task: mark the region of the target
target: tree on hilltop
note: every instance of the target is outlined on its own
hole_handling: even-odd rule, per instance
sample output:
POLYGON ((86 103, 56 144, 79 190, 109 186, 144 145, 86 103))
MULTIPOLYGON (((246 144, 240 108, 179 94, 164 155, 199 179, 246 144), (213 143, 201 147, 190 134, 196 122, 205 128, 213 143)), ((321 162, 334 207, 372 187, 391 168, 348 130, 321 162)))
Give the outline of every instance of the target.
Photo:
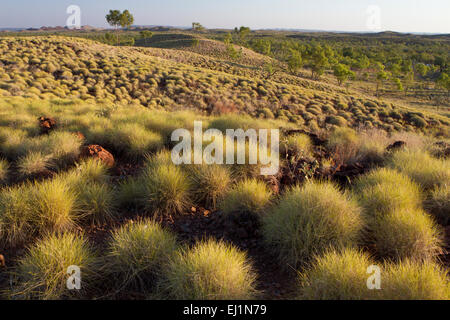
POLYGON ((134 18, 132 14, 127 10, 126 10, 122 12, 119 10, 110 10, 108 15, 107 13, 106 18, 107 23, 116 29, 117 45, 119 45, 119 32, 118 34, 119 27, 125 28, 129 28, 134 22, 134 18))

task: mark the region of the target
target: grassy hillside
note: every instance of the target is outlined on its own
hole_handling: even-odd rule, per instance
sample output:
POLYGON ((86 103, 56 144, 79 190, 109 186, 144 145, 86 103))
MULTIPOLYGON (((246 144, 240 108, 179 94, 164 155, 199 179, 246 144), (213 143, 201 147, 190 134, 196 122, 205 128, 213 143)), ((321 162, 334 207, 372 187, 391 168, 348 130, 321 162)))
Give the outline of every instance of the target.
MULTIPOLYGON (((4 38, 0 40, 1 63, 0 76, 0 89, 2 95, 20 96, 45 99, 60 98, 81 99, 90 103, 97 102, 103 104, 139 104, 147 107, 171 110, 183 108, 189 108, 208 113, 242 112, 257 117, 264 117, 290 121, 295 124, 317 128, 332 124, 381 128, 389 131, 415 129, 439 132, 444 135, 448 129, 448 121, 443 117, 337 91, 325 84, 320 91, 316 86, 307 87, 269 80, 247 76, 239 76, 222 71, 210 70, 207 63, 201 68, 177 62, 173 56, 170 60, 152 56, 153 50, 113 47, 86 40, 58 37, 39 37, 34 39, 28 38, 4 38)), ((159 57, 165 53, 159 52, 159 57)))

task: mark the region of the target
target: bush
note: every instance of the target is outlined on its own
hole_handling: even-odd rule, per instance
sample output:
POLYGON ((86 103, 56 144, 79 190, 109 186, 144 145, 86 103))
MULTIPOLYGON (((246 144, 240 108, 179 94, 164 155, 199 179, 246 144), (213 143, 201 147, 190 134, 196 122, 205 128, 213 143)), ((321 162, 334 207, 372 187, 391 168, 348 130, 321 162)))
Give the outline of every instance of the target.
POLYGON ((120 289, 131 288, 141 291, 148 292, 153 286, 155 277, 161 273, 163 267, 174 254, 177 247, 177 243, 175 235, 165 230, 156 222, 149 220, 135 222, 131 221, 117 230, 113 232, 109 245, 107 270, 115 280, 120 289))
POLYGON ((439 222, 446 226, 448 226, 450 222, 450 185, 445 185, 435 188, 431 193, 429 197, 425 202, 425 206, 426 210, 432 214, 439 222))
POLYGON ((355 159, 359 148, 360 141, 355 131, 352 129, 344 127, 338 127, 333 130, 328 139, 327 146, 334 154, 333 157, 336 163, 340 163, 340 164, 349 162, 351 159, 355 159))
POLYGON ((82 297, 92 286, 95 279, 96 261, 96 257, 87 242, 81 237, 68 233, 60 235, 51 235, 40 241, 30 248, 25 256, 19 260, 17 268, 15 272, 18 281, 17 285, 11 295, 21 299, 61 299, 78 297, 82 297), (81 269, 82 279, 82 285, 81 290, 67 290, 68 267, 73 265, 77 266, 81 269))
POLYGON ((43 154, 39 152, 30 152, 25 156, 18 159, 17 164, 17 171, 22 178, 34 177, 46 172, 50 166, 50 157, 43 154))
POLYGON ((77 181, 81 184, 90 183, 106 183, 109 181, 110 177, 108 173, 108 168, 103 162, 96 159, 86 159, 81 162, 76 164, 76 168, 72 171, 73 177, 73 182, 77 181))
POLYGON ((366 253, 353 249, 344 249, 341 251, 329 250, 322 255, 316 256, 313 260, 309 269, 299 275, 300 285, 298 295, 298 299, 314 300, 359 300, 376 299, 379 290, 370 290, 367 286, 367 280, 369 276, 367 272, 368 267, 374 264, 366 253))
POLYGON ((360 210, 356 203, 345 194, 341 193, 333 184, 324 182, 310 182, 302 187, 295 187, 282 196, 278 204, 271 213, 263 217, 263 232, 265 241, 279 257, 282 263, 296 267, 308 261, 314 255, 322 252, 330 247, 339 248, 356 245, 363 226, 360 210))
POLYGON ((422 151, 417 151, 403 150, 393 154, 389 164, 392 167, 404 173, 409 176, 425 190, 430 190, 437 186, 441 186, 446 184, 450 184, 450 163, 448 159, 438 159, 434 158, 427 153, 422 151))
POLYGON ((381 292, 383 299, 394 300, 450 300, 450 284, 448 278, 448 272, 433 262, 418 263, 410 260, 406 260, 397 264, 391 264, 387 266, 382 283, 382 288, 381 292))
POLYGON ((296 155, 302 157, 310 157, 312 154, 312 143, 310 137, 304 134, 295 134, 287 137, 285 143, 280 147, 282 147, 282 151, 286 153, 288 150, 292 152, 296 155))
POLYGON ((71 189, 67 183, 60 179, 55 179, 51 180, 47 180, 43 182, 30 185, 31 191, 31 211, 30 216, 40 232, 54 232, 65 231, 75 226, 78 217, 75 210, 76 200, 76 195, 71 189))
POLYGON ((9 166, 8 162, 4 159, 0 158, 0 185, 6 182, 8 177, 8 172, 9 166))
POLYGON ((341 116, 327 116, 325 120, 325 122, 331 124, 335 125, 339 127, 343 127, 347 126, 347 120, 341 116))
POLYGON ((116 195, 112 188, 105 184, 95 183, 91 183, 83 186, 84 187, 79 186, 77 194, 77 210, 81 220, 88 221, 93 225, 99 225, 113 220, 117 216, 116 205, 116 195))
POLYGON ((117 202, 118 206, 122 208, 126 208, 139 209, 145 207, 146 199, 146 188, 143 179, 131 177, 126 180, 120 183, 118 192, 117 197, 117 202))
POLYGON ((241 300, 254 298, 257 294, 255 287, 256 276, 247 258, 245 253, 240 251, 233 246, 222 242, 217 242, 213 240, 197 243, 193 248, 184 250, 178 253, 169 263, 163 271, 163 280, 160 285, 160 290, 168 295, 171 299, 190 300, 241 300))
POLYGON ((117 151, 122 152, 128 157, 132 159, 138 159, 145 155, 146 153, 158 150, 158 149, 162 148, 164 143, 163 138, 160 134, 147 130, 141 125, 133 123, 128 123, 122 125, 108 133, 110 142, 109 142, 117 151))
POLYGON ((337 147, 344 146, 349 146, 356 145, 359 143, 359 139, 356 133, 353 129, 347 128, 334 128, 334 129, 328 138, 327 146, 331 149, 336 149, 337 147))
POLYGON ((190 194, 190 190, 191 186, 187 177, 180 167, 173 165, 163 164, 149 168, 142 178, 145 188, 145 195, 146 207, 158 215, 170 215, 184 212, 188 208, 191 203, 190 194))
POLYGON ((222 199, 230 187, 232 180, 229 170, 225 166, 215 165, 200 165, 191 167, 189 172, 192 183, 191 182, 194 197, 197 202, 204 204, 208 207, 216 208, 217 201, 222 199))
POLYGON ((240 215, 245 213, 249 213, 255 215, 260 216, 270 203, 272 193, 268 189, 265 183, 255 179, 245 180, 240 182, 226 194, 220 203, 220 208, 225 215, 233 214, 240 215))
POLYGON ((384 168, 375 170, 366 175, 359 178, 355 185, 355 190, 358 195, 359 201, 367 214, 374 217, 378 215, 383 215, 397 210, 408 209, 416 209, 420 207, 421 203, 421 196, 418 186, 406 176, 394 170, 384 168))
POLYGON ((0 190, 0 243, 5 246, 17 247, 26 243, 34 235, 36 231, 31 221, 32 220, 31 213, 32 213, 30 199, 30 189, 23 185, 13 187, 0 190))
POLYGON ((42 142, 48 145, 44 148, 48 148, 47 153, 52 155, 53 164, 58 168, 65 168, 74 163, 79 156, 80 152, 80 148, 82 143, 77 136, 69 132, 62 132, 59 131, 51 133, 48 137, 48 140, 42 142))
POLYGON ((369 224, 369 228, 374 240, 375 247, 379 256, 396 260, 401 260, 407 258, 418 261, 427 260, 431 260, 438 255, 442 253, 442 241, 440 231, 432 219, 426 214, 420 210, 403 209, 394 211, 383 216, 380 216, 372 220, 369 224))

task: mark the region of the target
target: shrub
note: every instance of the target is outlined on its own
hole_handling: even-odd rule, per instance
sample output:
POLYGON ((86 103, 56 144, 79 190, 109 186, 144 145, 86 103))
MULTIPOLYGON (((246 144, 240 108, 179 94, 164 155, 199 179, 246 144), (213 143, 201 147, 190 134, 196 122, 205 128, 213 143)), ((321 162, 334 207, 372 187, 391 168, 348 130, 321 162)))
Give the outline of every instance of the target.
POLYGON ((403 150, 393 154, 389 164, 392 167, 404 173, 409 176, 425 190, 430 190, 437 186, 440 186, 446 184, 450 184, 450 162, 446 159, 438 159, 434 158, 425 152, 417 151, 403 150))
POLYGON ((272 194, 264 182, 254 179, 241 181, 226 194, 220 203, 220 208, 225 215, 234 214, 238 215, 246 213, 254 214, 258 216, 262 214, 264 209, 266 209, 270 203, 272 194))
POLYGON ((397 210, 408 209, 415 209, 420 207, 421 203, 421 196, 418 186, 406 176, 394 170, 382 168, 373 171, 366 175, 359 178, 355 185, 355 191, 357 192, 359 201, 366 213, 371 216, 383 215, 397 210))
POLYGON ((349 196, 340 192, 333 184, 324 182, 310 182, 302 187, 294 187, 282 196, 278 204, 271 213, 263 217, 263 232, 265 241, 279 257, 282 263, 295 267, 306 262, 315 254, 322 252, 330 247, 339 248, 356 245, 363 225, 359 208, 349 196))
POLYGON ((106 184, 95 183, 91 183, 79 188, 77 194, 77 206, 78 214, 82 220, 87 221, 94 225, 105 223, 113 220, 117 216, 116 205, 116 196, 114 191, 106 184))
POLYGON ((166 293, 170 298, 186 300, 241 300, 254 298, 256 295, 255 284, 256 276, 249 261, 248 261, 245 253, 240 251, 233 246, 222 242, 217 242, 213 240, 197 243, 193 248, 180 251, 169 263, 163 271, 163 280, 160 285, 161 291, 166 293))
POLYGON ((25 156, 18 159, 17 164, 17 171, 22 178, 32 177, 46 172, 50 166, 50 157, 39 152, 30 152, 25 156))
POLYGON ((114 278, 120 289, 131 288, 142 291, 147 291, 151 289, 156 276, 162 272, 162 268, 174 254, 177 247, 177 243, 175 235, 165 230, 156 222, 149 220, 135 222, 131 221, 113 232, 109 245, 109 252, 107 258, 107 270, 114 278))
POLYGON ((382 283, 382 288, 381 292, 383 299, 394 300, 400 299, 403 300, 450 300, 450 284, 448 278, 448 272, 436 264, 432 262, 427 261, 423 263, 417 263, 416 261, 406 260, 396 264, 391 264, 387 266, 382 283))
POLYGON ((31 191, 31 216, 35 225, 37 225, 40 232, 51 232, 64 231, 74 227, 78 217, 75 210, 76 199, 76 195, 67 183, 61 179, 55 179, 51 180, 47 180, 43 182, 30 185, 31 191))
POLYGON ((347 128, 334 128, 328 139, 328 143, 327 144, 330 149, 335 149, 336 147, 350 145, 354 145, 358 144, 359 140, 357 135, 355 131, 353 129, 347 128))
POLYGON ((6 182, 7 180, 8 174, 9 164, 7 161, 7 160, 0 158, 0 185, 6 182))
POLYGON ((327 116, 325 122, 326 120, 326 124, 327 123, 335 125, 339 127, 343 127, 347 126, 347 120, 341 116, 327 116))
POLYGON ((92 183, 105 183, 109 181, 110 177, 108 173, 108 168, 103 162, 96 159, 86 159, 78 163, 77 162, 75 169, 70 173, 74 176, 68 178, 73 182, 77 182, 81 184, 92 183))
POLYGON ((44 143, 47 143, 49 149, 48 153, 52 155, 53 162, 57 168, 65 168, 68 166, 73 164, 79 156, 80 152, 81 142, 77 136, 69 132, 61 132, 57 131, 52 133, 48 136, 48 140, 44 143))
POLYGON ((36 231, 31 222, 31 216, 30 189, 23 185, 13 187, 0 190, 0 243, 13 247, 22 245, 34 235, 36 231))
POLYGON ((15 272, 18 282, 17 286, 11 294, 15 297, 29 299, 61 299, 73 297, 82 297, 92 285, 95 279, 96 261, 96 257, 87 242, 81 237, 68 233, 60 235, 51 235, 41 240, 28 250, 27 254, 19 260, 17 268, 15 272), (82 286, 81 290, 67 290, 68 267, 73 265, 77 266, 81 269, 82 277, 82 286))
POLYGON ((438 187, 433 190, 428 198, 425 202, 425 208, 441 223, 446 226, 448 226, 450 222, 450 185, 445 185, 438 187))
POLYGON ((368 267, 374 264, 367 254, 355 249, 344 249, 340 251, 330 250, 321 255, 315 256, 311 263, 311 267, 299 275, 300 283, 298 294, 298 299, 315 300, 359 300, 376 299, 379 290, 369 290, 367 286, 367 280, 369 276, 367 272, 368 267))
POLYGON ((208 207, 216 208, 217 201, 222 199, 230 187, 232 180, 229 170, 225 166, 215 165, 200 165, 191 167, 189 172, 192 183, 191 182, 194 197, 197 202, 205 204, 208 207))
POLYGON ((162 164, 152 167, 150 167, 144 175, 141 182, 145 185, 146 194, 145 199, 147 208, 154 211, 155 214, 162 215, 168 215, 181 213, 191 205, 190 192, 191 187, 188 178, 181 168, 174 165, 162 164))
POLYGON ((425 260, 430 260, 442 253, 442 243, 440 231, 432 219, 426 214, 420 210, 405 209, 394 211, 383 216, 376 217, 369 224, 369 228, 374 240, 375 247, 379 256, 396 260, 400 260, 407 258, 418 261, 425 260))
POLYGON ((360 133, 360 141, 356 157, 356 161, 380 162, 384 160, 385 152, 388 145, 388 139, 386 134, 384 131, 372 129, 374 130, 370 130, 364 131, 360 133))
POLYGON ((117 203, 119 207, 124 208, 131 208, 136 209, 145 207, 146 197, 146 188, 143 179, 135 178, 130 176, 128 179, 120 183, 118 190, 117 199, 117 203))
POLYGON ((119 126, 119 127, 112 130, 109 135, 110 144, 117 150, 124 153, 128 157, 132 159, 136 159, 140 158, 149 152, 159 150, 164 144, 163 138, 160 134, 147 130, 141 125, 134 123, 128 123, 119 126))
POLYGON ((334 154, 333 158, 334 158, 336 163, 345 163, 352 159, 355 159, 356 155, 358 151, 360 141, 356 133, 353 129, 342 127, 338 127, 333 130, 328 139, 327 146, 334 154))
POLYGON ((287 137, 285 142, 282 146, 282 151, 287 152, 288 150, 292 152, 296 155, 303 157, 310 157, 312 154, 312 144, 311 140, 308 135, 302 134, 295 134, 287 137))

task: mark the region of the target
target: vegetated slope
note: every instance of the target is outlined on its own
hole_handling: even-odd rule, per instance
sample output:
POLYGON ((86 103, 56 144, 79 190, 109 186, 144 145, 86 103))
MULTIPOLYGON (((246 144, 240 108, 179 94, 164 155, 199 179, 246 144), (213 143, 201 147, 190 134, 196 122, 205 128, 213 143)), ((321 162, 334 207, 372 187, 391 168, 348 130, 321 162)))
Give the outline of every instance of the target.
POLYGON ((35 39, 25 38, 9 38, 0 40, 0 94, 36 98, 50 99, 55 97, 77 99, 105 104, 137 104, 153 108, 173 109, 190 108, 211 113, 243 112, 254 116, 287 120, 298 125, 307 125, 314 128, 323 127, 328 123, 340 125, 357 127, 361 126, 381 128, 390 131, 394 130, 417 129, 447 131, 448 122, 444 117, 409 110, 402 107, 330 90, 321 91, 259 78, 235 75, 167 60, 152 56, 140 49, 107 46, 88 40, 59 37, 40 37, 35 39))
MULTIPOLYGON (((136 45, 139 46, 168 49, 174 49, 192 52, 207 56, 224 60, 229 60, 227 53, 227 48, 224 43, 214 40, 204 38, 199 35, 195 35, 190 33, 163 33, 154 35, 150 38, 137 40, 136 45)), ((264 56, 244 47, 239 46, 235 46, 236 50, 242 50, 242 56, 239 60, 239 63, 252 66, 259 66, 271 60, 269 57, 264 56)))

